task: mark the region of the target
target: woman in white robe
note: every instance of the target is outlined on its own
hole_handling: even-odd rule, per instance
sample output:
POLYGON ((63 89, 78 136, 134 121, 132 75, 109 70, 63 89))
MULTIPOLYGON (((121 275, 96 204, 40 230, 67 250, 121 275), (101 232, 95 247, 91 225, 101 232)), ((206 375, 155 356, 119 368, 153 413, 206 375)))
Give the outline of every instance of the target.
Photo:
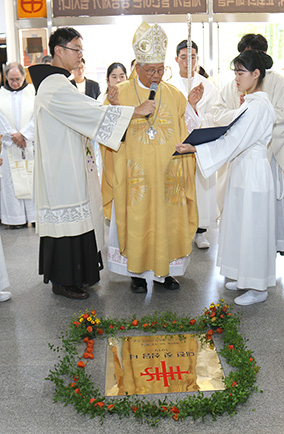
POLYGON ((272 59, 268 55, 251 50, 247 50, 233 60, 237 84, 240 90, 247 93, 243 103, 236 115, 245 112, 235 125, 223 136, 215 141, 203 144, 197 148, 191 145, 181 144, 176 145, 179 153, 196 152, 197 160, 203 176, 207 178, 219 169, 226 163, 230 162, 229 172, 220 231, 217 265, 221 267, 219 273, 235 281, 226 283, 226 288, 231 290, 244 289, 250 289, 234 300, 237 305, 248 305, 267 300, 267 288, 275 285, 275 248, 276 244, 275 233, 275 194, 271 169, 267 156, 267 146, 271 138, 276 115, 266 93, 261 91, 261 84, 265 74, 265 69, 272 66, 272 59))

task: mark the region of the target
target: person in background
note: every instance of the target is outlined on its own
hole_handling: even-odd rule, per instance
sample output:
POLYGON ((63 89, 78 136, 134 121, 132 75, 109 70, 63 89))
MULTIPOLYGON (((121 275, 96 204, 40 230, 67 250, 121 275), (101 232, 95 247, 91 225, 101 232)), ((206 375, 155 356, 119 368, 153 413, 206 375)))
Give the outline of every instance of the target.
POLYGON ((86 78, 85 75, 85 60, 83 57, 77 69, 71 71, 74 77, 71 81, 72 84, 77 87, 80 93, 88 96, 92 98, 97 99, 101 93, 99 84, 95 81, 86 78))
POLYGON ((41 61, 42 64, 50 64, 51 66, 52 62, 52 56, 48 55, 47 55, 43 57, 41 61))
MULTIPOLYGON (((198 228, 194 240, 198 248, 203 249, 209 248, 210 244, 205 235, 208 228, 216 225, 217 212, 216 189, 216 174, 205 180, 197 166, 196 175, 196 191, 199 220, 198 228)), ((212 115, 212 107, 218 96, 218 91, 215 85, 196 71, 198 60, 198 46, 192 40, 192 58, 190 87, 193 89, 201 84, 203 89, 203 96, 197 104, 194 104, 189 100, 191 104, 191 114, 195 121, 195 126, 188 129, 190 133, 194 128, 214 127, 212 115)), ((177 87, 184 95, 188 99, 190 89, 188 83, 188 54, 187 41, 183 40, 176 46, 176 55, 175 59, 179 67, 179 75, 172 78, 169 82, 177 87)))
MULTIPOLYGON (((268 97, 274 108, 276 113, 276 121, 274 125, 272 136, 268 149, 268 153, 271 164, 275 188, 276 226, 276 250, 282 255, 284 255, 284 77, 272 70, 269 70, 263 80, 263 91, 267 93, 268 97)), ((213 108, 213 116, 214 122, 218 125, 224 125, 228 124, 243 102, 244 98, 244 94, 237 85, 235 81, 231 81, 221 90, 217 101, 213 108)), ((238 51, 241 53, 249 49, 261 50, 265 53, 268 49, 268 43, 262 34, 245 34, 238 43, 238 51)), ((224 166, 218 174, 217 190, 219 208, 222 208, 224 193, 224 186, 226 182, 226 178, 228 171, 224 166)))
POLYGON ((12 229, 17 229, 25 226, 29 223, 35 223, 35 207, 33 199, 33 170, 34 150, 33 146, 34 134, 34 123, 33 119, 34 107, 34 98, 35 94, 33 86, 28 84, 25 79, 25 68, 20 64, 15 62, 6 65, 4 72, 7 79, 6 84, 0 90, 0 134, 2 134, 2 155, 3 161, 1 187, 1 222, 12 229))
POLYGON ((271 57, 264 53, 253 50, 248 50, 243 52, 231 62, 234 69, 236 85, 240 92, 245 95, 240 108, 234 114, 234 118, 241 114, 240 118, 220 139, 194 147, 189 144, 180 143, 175 147, 179 153, 195 152, 198 164, 204 177, 209 177, 226 163, 230 162, 224 205, 220 228, 219 245, 217 264, 220 268, 220 274, 232 280, 224 285, 229 290, 246 290, 245 293, 235 298, 234 302, 239 305, 245 306, 265 301, 268 295, 267 288, 276 284, 275 249, 275 197, 273 180, 271 168, 267 156, 267 146, 272 136, 274 123, 276 119, 275 111, 266 93, 262 91, 262 85, 266 72, 273 64, 271 57))

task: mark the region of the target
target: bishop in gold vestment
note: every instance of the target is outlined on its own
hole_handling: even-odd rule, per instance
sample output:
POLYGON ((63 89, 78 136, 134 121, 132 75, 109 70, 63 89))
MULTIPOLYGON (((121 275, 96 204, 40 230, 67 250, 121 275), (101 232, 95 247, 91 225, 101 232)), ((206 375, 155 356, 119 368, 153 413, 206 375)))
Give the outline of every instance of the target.
MULTIPOLYGON (((153 54, 146 59, 136 51, 137 77, 122 83, 118 86, 118 98, 121 105, 137 107, 149 98, 150 85, 155 82, 158 86, 155 97, 155 113, 148 118, 142 117, 133 118, 130 123, 123 143, 117 152, 103 148, 104 170, 102 183, 103 201, 105 214, 111 221, 108 255, 108 266, 112 271, 134 277, 133 290, 142 286, 136 283, 142 277, 148 281, 157 280, 163 283, 170 274, 182 275, 185 271, 192 248, 192 240, 197 227, 197 214, 195 188, 195 158, 192 154, 176 158, 171 156, 175 150, 175 144, 183 141, 188 135, 184 117, 187 103, 184 95, 173 86, 161 81, 164 69, 163 58, 159 58, 162 52, 163 40, 156 51, 153 47, 153 54)), ((150 27, 144 22, 140 27, 146 26, 146 37, 152 44, 154 34, 163 39, 164 33, 158 24, 150 27)), ((170 289, 175 289, 173 282, 167 280, 170 289)))

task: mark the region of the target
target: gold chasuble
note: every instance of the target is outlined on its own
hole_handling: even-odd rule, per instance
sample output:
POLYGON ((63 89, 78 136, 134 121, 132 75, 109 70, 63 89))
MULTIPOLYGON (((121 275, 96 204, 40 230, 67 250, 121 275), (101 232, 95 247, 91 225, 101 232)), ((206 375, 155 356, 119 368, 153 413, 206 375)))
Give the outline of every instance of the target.
MULTIPOLYGON (((196 204, 195 181, 195 155, 188 155, 176 158, 172 157, 176 144, 183 141, 188 134, 184 119, 186 100, 181 92, 169 84, 161 82, 155 95, 156 107, 155 114, 147 119, 144 117, 132 118, 127 131, 125 140, 116 153, 108 148, 103 149, 104 170, 102 182, 103 203, 106 217, 110 219, 112 201, 114 200, 120 254, 127 258, 127 270, 133 273, 141 273, 151 269, 157 277, 169 275, 169 263, 190 254, 192 250, 192 240, 197 228, 198 217, 196 204)), ((138 106, 149 98, 149 89, 141 87, 136 78, 119 84, 119 100, 121 105, 138 106)))

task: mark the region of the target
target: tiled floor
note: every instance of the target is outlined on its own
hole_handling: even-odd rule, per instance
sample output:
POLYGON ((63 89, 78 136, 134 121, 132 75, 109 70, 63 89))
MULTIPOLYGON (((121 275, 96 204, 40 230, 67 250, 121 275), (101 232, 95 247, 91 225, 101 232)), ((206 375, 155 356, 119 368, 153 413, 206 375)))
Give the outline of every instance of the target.
MULTIPOLYGON (((188 433, 199 434, 215 432, 219 434, 282 434, 284 430, 284 302, 283 297, 284 257, 277 257, 277 287, 270 289, 267 302, 246 308, 236 307, 236 311, 242 312, 242 321, 241 330, 249 340, 248 345, 254 352, 257 362, 261 367, 258 377, 258 384, 263 393, 253 394, 245 405, 239 407, 237 415, 219 417, 215 423, 209 416, 203 421, 194 422, 189 418, 184 422, 162 421, 157 429, 138 424, 132 417, 120 420, 115 416, 107 418, 102 426, 99 420, 91 420, 76 413, 72 407, 53 403, 53 385, 44 380, 56 361, 56 355, 48 349, 48 342, 57 343, 57 336, 67 328, 73 314, 88 307, 96 309, 98 316, 129 317, 135 313, 140 316, 147 312, 172 310, 180 314, 189 314, 196 315, 212 302, 217 302, 221 297, 231 305, 236 294, 227 291, 224 287, 224 280, 218 273, 215 263, 217 243, 217 230, 210 231, 211 248, 204 252, 194 247, 190 264, 185 276, 179 279, 182 289, 173 292, 155 288, 150 305, 144 306, 144 296, 131 293, 128 278, 109 273, 106 269, 101 273, 101 283, 90 290, 91 295, 88 300, 81 302, 69 300, 53 294, 49 286, 42 283, 41 277, 37 273, 38 238, 35 234, 33 228, 14 230, 7 230, 1 225, 0 230, 11 286, 12 300, 0 304, 0 434, 17 433, 21 434, 88 433, 188 433)), ((102 364, 105 356, 104 345, 100 345, 102 364)), ((99 385, 103 387, 104 379, 102 374, 99 385)))

